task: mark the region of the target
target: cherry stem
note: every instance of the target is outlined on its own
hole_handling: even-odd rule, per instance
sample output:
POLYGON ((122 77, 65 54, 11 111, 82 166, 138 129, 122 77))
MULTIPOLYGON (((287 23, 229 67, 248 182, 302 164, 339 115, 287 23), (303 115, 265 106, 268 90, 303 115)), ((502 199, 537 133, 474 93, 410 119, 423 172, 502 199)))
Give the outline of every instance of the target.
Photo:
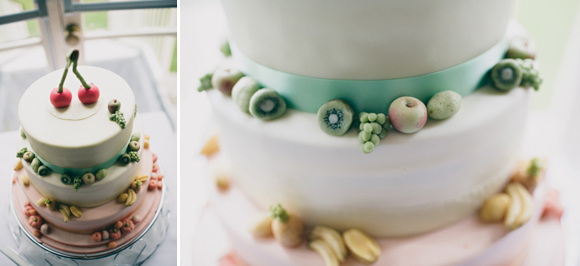
POLYGON ((82 84, 82 85, 86 90, 90 89, 90 85, 86 82, 82 76, 78 71, 77 69, 78 63, 78 56, 76 56, 71 58, 73 66, 73 73, 75 74, 82 84))
POLYGON ((62 93, 64 87, 64 83, 66 79, 68 72, 68 70, 71 64, 71 62, 68 58, 67 61, 67 65, 63 72, 63 74, 61 78, 61 80, 59 84, 58 91, 56 92, 61 93, 62 93))

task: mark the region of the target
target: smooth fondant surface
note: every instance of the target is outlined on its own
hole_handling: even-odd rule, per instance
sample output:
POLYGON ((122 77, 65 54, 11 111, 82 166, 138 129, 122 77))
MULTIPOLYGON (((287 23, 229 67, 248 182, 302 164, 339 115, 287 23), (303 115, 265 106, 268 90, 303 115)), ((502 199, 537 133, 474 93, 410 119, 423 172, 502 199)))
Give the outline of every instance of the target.
POLYGON ((429 121, 423 130, 415 134, 401 134, 392 129, 371 154, 365 155, 360 151, 355 128, 342 137, 328 136, 320 130, 315 114, 289 110, 279 119, 265 122, 240 112, 232 100, 216 91, 208 92, 214 111, 214 118, 219 127, 220 147, 231 166, 231 176, 252 201, 263 208, 276 203, 281 203, 311 224, 323 224, 339 229, 358 228, 376 236, 406 236, 430 231, 463 219, 479 208, 485 198, 501 189, 506 182, 518 158, 531 90, 520 88, 504 93, 485 87, 464 98, 461 110, 452 118, 442 121, 429 121))
POLYGON ((19 120, 35 153, 45 160, 57 166, 69 168, 79 168, 90 167, 105 162, 119 152, 127 143, 132 132, 135 110, 135 98, 130 87, 121 77, 110 71, 95 67, 83 66, 78 69, 89 83, 94 83, 99 87, 100 97, 98 102, 84 107, 76 96, 81 85, 75 75, 70 70, 64 85, 74 95, 72 104, 68 108, 56 109, 48 101, 51 90, 58 86, 63 70, 58 70, 39 79, 29 87, 21 98, 18 109, 19 120), (118 99, 121 103, 121 112, 125 114, 126 126, 123 130, 116 122, 109 120, 109 112, 106 104, 112 99, 118 99))
MULTIPOLYGON (((78 191, 74 190, 72 185, 63 184, 60 179, 61 175, 53 172, 47 176, 41 176, 34 172, 29 163, 23 162, 24 168, 33 186, 45 197, 49 197, 66 204, 81 207, 92 207, 101 205, 114 199, 124 190, 130 185, 138 174, 147 174, 151 172, 151 155, 149 151, 142 148, 138 152, 142 160, 138 163, 134 162, 124 166, 116 162, 112 167, 108 168, 108 173, 105 178, 90 185, 82 185, 78 191)), ((142 124, 138 116, 135 120, 134 132, 144 135, 142 124)), ((22 141, 22 146, 26 147, 28 138, 22 141)), ((143 137, 140 140, 140 146, 143 147, 143 137)))
POLYGON ((442 0, 438 1, 424 0, 405 1, 397 0, 366 0, 364 4, 347 0, 292 1, 280 0, 221 0, 226 14, 232 39, 244 55, 265 66, 289 73, 318 78, 366 80, 409 77, 438 71, 466 61, 484 52, 495 44, 505 35, 508 22, 512 13, 512 0, 479 1, 475 0, 442 0))

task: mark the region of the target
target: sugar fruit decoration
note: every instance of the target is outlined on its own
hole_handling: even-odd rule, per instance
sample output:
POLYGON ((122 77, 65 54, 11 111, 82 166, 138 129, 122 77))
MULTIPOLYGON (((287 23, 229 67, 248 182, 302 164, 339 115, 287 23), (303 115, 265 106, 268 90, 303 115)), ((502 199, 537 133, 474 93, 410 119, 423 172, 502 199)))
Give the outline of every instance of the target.
POLYGON ((531 193, 537 184, 542 175, 543 169, 541 163, 538 159, 534 159, 529 162, 521 162, 515 172, 505 189, 505 193, 498 193, 486 199, 479 214, 480 218, 483 222, 490 223, 502 222, 507 229, 512 230, 522 226, 530 220, 534 211, 534 201, 531 193))
POLYGON ((494 89, 495 88, 502 91, 508 91, 518 86, 527 87, 532 87, 536 90, 539 90, 539 87, 543 81, 538 70, 534 65, 534 61, 531 59, 518 59, 505 59, 496 64, 491 71, 491 76, 494 89))
POLYGON ((359 121, 360 121, 358 138, 360 145, 361 151, 365 154, 371 153, 378 144, 379 144, 380 140, 386 137, 390 123, 389 118, 385 114, 381 113, 378 114, 374 113, 370 113, 362 112, 359 115, 359 121))
POLYGON ((77 69, 79 56, 79 51, 75 49, 71 54, 71 59, 73 66, 73 72, 77 77, 82 84, 78 91, 78 97, 80 101, 84 104, 91 104, 97 102, 99 98, 100 94, 98 87, 92 83, 89 85, 82 76, 77 69))
MULTIPOLYGON (((205 90, 213 88, 214 86, 212 79, 213 79, 214 72, 210 72, 203 76, 199 79, 200 83, 200 84, 197 89, 200 93, 201 92, 205 90)), ((231 51, 230 46, 228 41, 227 40, 220 46, 220 50, 222 54, 226 57, 230 57, 231 55, 231 51)), ((229 95, 231 92, 231 88, 228 90, 219 90, 221 91, 225 94, 229 95)), ((238 71, 233 71, 237 73, 239 72, 243 77, 243 75, 238 71)), ((218 71, 219 69, 215 71, 218 72, 218 76, 220 75, 218 71)), ((233 84, 230 85, 233 86, 233 84)), ((221 76, 220 79, 222 78, 221 76)))
POLYGON ((53 106, 57 108, 61 108, 68 107, 72 100, 72 93, 68 89, 64 87, 64 83, 68 74, 68 70, 72 62, 72 58, 75 56, 78 58, 78 50, 74 50, 66 57, 67 63, 66 67, 64 70, 58 88, 53 89, 50 95, 50 100, 53 106))
POLYGON ((531 39, 523 37, 516 37, 511 40, 508 50, 505 56, 509 58, 532 59, 536 59, 536 47, 535 42, 531 39))
POLYGON ((450 118, 458 112, 460 108, 462 103, 462 99, 461 95, 454 91, 446 90, 435 94, 429 101, 426 107, 427 107, 429 118, 439 120, 450 118))
POLYGON ((339 99, 334 99, 327 102, 319 108, 318 113, 317 111, 318 122, 320 129, 327 134, 337 136, 345 135, 350 128, 352 124, 354 116, 354 112, 352 108, 346 101, 339 99))
POLYGON ((234 68, 226 66, 222 66, 216 70, 213 74, 211 79, 211 83, 212 87, 217 89, 225 95, 231 95, 233 87, 237 82, 240 79, 245 75, 242 72, 234 68))
POLYGON ((123 129, 124 129, 126 125, 126 121, 123 113, 119 111, 116 111, 110 115, 109 118, 110 120, 115 122, 123 129))
POLYGON ((27 153, 28 152, 27 147, 25 147, 21 149, 17 152, 16 157, 19 158, 23 158, 25 153, 27 153))
POLYGON ((427 109, 424 103, 417 98, 405 96, 406 97, 401 97, 392 102, 388 111, 388 116, 391 123, 397 131, 408 134, 417 132, 425 126, 428 116, 427 109))
POLYGON ((346 260, 348 255, 348 251, 343 239, 342 235, 337 231, 331 228, 323 226, 317 225, 310 232, 308 239, 308 247, 319 253, 325 262, 325 265, 338 265, 346 260))
POLYGON ((274 220, 272 222, 272 232, 276 240, 277 240, 284 246, 292 248, 300 246, 306 239, 306 229, 304 224, 301 219, 297 216, 289 213, 279 204, 270 206, 270 214, 274 220))
POLYGON ((285 113, 286 109, 286 105, 285 101, 279 93, 272 89, 267 88, 263 88, 254 93, 251 97, 249 103, 249 110, 250 114, 256 118, 267 121, 281 117, 285 113))

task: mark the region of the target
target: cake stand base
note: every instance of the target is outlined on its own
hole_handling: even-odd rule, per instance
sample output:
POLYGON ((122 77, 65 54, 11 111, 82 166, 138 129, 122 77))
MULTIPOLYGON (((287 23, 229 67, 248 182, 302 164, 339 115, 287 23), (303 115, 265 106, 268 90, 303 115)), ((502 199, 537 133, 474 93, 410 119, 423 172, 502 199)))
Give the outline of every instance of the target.
POLYGON ((79 265, 97 266, 108 265, 139 265, 149 258, 163 241, 166 235, 169 223, 171 213, 167 203, 163 200, 168 189, 164 187, 161 202, 156 217, 152 220, 150 225, 126 247, 98 257, 89 257, 81 258, 74 255, 60 254, 33 240, 29 232, 22 228, 15 214, 12 197, 8 210, 9 224, 12 235, 16 242, 18 247, 17 252, 22 259, 33 265, 62 265, 66 266, 79 265))

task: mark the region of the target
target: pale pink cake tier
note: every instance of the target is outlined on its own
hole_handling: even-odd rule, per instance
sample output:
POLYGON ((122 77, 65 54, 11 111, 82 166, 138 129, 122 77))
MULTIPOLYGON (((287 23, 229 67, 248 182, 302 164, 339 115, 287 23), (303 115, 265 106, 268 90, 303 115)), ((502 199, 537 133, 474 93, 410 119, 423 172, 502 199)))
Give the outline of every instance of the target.
MULTIPOLYGON (((108 227, 116 221, 128 216, 136 211, 143 203, 146 199, 148 180, 137 194, 137 200, 133 205, 128 207, 123 203, 119 203, 115 200, 110 201, 102 205, 95 207, 86 207, 80 208, 82 212, 82 216, 78 218, 71 216, 68 222, 64 222, 63 215, 58 211, 50 211, 48 208, 39 206, 36 201, 44 196, 31 185, 25 186, 20 182, 16 182, 22 190, 25 200, 29 201, 42 218, 54 226, 70 231, 86 233, 90 233, 103 228, 108 227)), ((152 152, 146 148, 141 153, 138 174, 151 176, 153 161, 152 152)), ((15 176, 20 180, 20 176, 26 173, 24 169, 15 172, 15 176)), ((70 189, 74 190, 71 184, 70 189)))
MULTIPOLYGON (((534 193, 535 211, 532 220, 520 228, 511 232, 506 230, 501 224, 482 224, 475 214, 465 219, 436 231, 411 237, 377 239, 382 249, 382 253, 379 259, 374 265, 522 265, 522 261, 530 262, 526 252, 528 245, 539 225, 540 218, 544 203, 545 185, 541 184, 534 193)), ((264 214, 265 210, 260 209, 253 203, 234 185, 226 192, 218 192, 212 185, 210 205, 222 222, 233 249, 250 265, 256 266, 267 265, 302 265, 307 266, 324 265, 322 258, 304 245, 296 249, 286 249, 273 239, 255 239, 248 230, 248 226, 254 218, 264 214)), ((353 258, 349 258, 343 265, 360 265, 353 258)), ((561 230, 558 222, 555 226, 552 222, 552 227, 559 230, 556 235, 561 236, 561 230)), ((562 247, 562 239, 557 237, 554 241, 558 247, 562 247)), ((562 261, 561 253, 555 253, 555 259, 562 261)))
MULTIPOLYGON (((82 215, 79 219, 71 215, 68 222, 64 222, 63 215, 58 211, 51 211, 45 207, 37 206, 36 201, 43 196, 31 185, 25 187, 22 182, 22 176, 26 173, 24 169, 15 172, 12 193, 16 214, 26 229, 31 233, 35 230, 28 224, 28 218, 24 213, 27 204, 31 204, 43 219, 43 223, 49 224, 50 232, 40 237, 40 241, 52 247, 65 252, 84 254, 96 253, 109 250, 108 244, 112 239, 94 242, 91 236, 93 232, 111 228, 116 221, 137 216, 142 217, 140 222, 135 224, 134 230, 115 241, 118 249, 142 232, 153 220, 162 198, 162 190, 158 188, 147 190, 151 179, 154 162, 153 153, 147 149, 142 149, 139 165, 139 174, 145 175, 149 177, 137 194, 137 200, 133 205, 128 207, 114 200, 97 207, 81 208, 82 215)), ((156 173, 162 174, 159 168, 156 173)))
MULTIPOLYGON (((93 241, 90 234, 75 233, 62 230, 51 226, 49 234, 41 236, 39 240, 44 243, 52 247, 65 252, 83 254, 87 254, 101 252, 109 250, 108 243, 112 241, 111 239, 98 242, 93 241)), ((145 229, 153 219, 161 201, 162 194, 162 190, 158 189, 148 191, 144 187, 142 193, 143 201, 140 207, 131 215, 123 218, 129 218, 135 215, 142 217, 140 222, 136 224, 134 230, 127 234, 116 240, 115 239, 118 248, 132 239, 145 229)), ((28 218, 24 214, 25 205, 27 200, 20 186, 13 185, 13 189, 14 203, 16 207, 16 213, 26 229, 31 233, 34 229, 28 223, 28 218)))
MULTIPOLYGON (((534 233, 525 250, 519 253, 515 261, 504 266, 524 265, 529 266, 564 265, 565 261, 564 246, 564 235, 560 219, 556 217, 547 217, 542 219, 534 230, 534 233)), ((227 239, 221 239, 221 242, 207 241, 223 234, 223 228, 220 223, 212 212, 205 212, 202 218, 198 232, 194 241, 194 265, 246 266, 250 266, 239 255, 235 250, 226 247, 223 242, 228 243, 227 239)), ((489 265, 485 261, 478 264, 472 263, 466 265, 489 265)), ((429 266, 430 264, 421 266, 429 266)))

